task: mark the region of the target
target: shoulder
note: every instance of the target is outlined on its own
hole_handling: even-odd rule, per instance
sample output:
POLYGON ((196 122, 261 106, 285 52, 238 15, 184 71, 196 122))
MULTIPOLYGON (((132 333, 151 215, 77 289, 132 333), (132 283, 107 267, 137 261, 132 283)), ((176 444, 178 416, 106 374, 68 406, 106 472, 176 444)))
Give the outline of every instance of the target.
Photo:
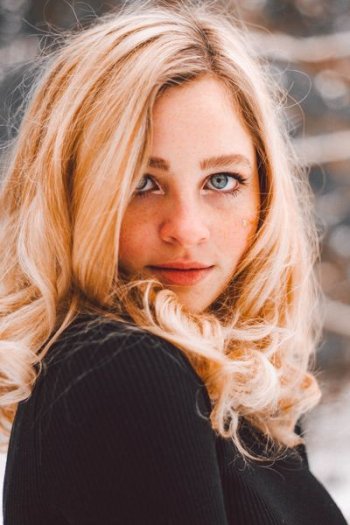
POLYGON ((34 405, 40 413, 40 423, 37 428, 43 459, 42 468, 49 478, 55 472, 52 484, 62 507, 74 523, 114 523, 116 508, 123 523, 139 523, 141 515, 146 523, 182 523, 184 515, 187 523, 224 523, 224 505, 215 445, 216 437, 210 422, 207 392, 202 382, 181 350, 163 339, 148 333, 132 330, 114 323, 83 324, 78 327, 73 325, 53 347, 41 388, 38 389, 34 405))
POLYGON ((197 401, 200 397, 200 404, 205 411, 210 411, 210 399, 203 382, 182 350, 164 339, 131 325, 96 317, 88 319, 78 320, 69 327, 49 350, 42 380, 50 390, 49 396, 55 403, 63 397, 66 404, 77 406, 78 400, 84 399, 84 403, 104 405, 112 400, 121 408, 122 404, 131 406, 140 402, 151 405, 157 403, 158 408, 176 404, 197 401))
POLYGON ((75 365, 91 371, 108 364, 115 367, 114 373, 125 366, 132 366, 133 373, 144 372, 150 369, 158 371, 153 365, 163 366, 167 369, 172 370, 177 368, 181 369, 183 373, 188 374, 198 383, 202 386, 203 382, 182 350, 170 342, 152 333, 133 325, 103 318, 102 316, 85 316, 76 320, 65 330, 54 344, 45 359, 45 366, 68 366, 72 369, 75 365))

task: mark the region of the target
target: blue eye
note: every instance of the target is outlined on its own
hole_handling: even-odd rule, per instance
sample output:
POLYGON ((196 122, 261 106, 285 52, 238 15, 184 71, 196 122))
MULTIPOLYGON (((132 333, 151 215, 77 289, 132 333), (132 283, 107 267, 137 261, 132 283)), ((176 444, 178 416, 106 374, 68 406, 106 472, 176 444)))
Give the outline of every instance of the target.
POLYGON ((144 175, 141 180, 141 186, 137 186, 136 191, 135 189, 136 194, 145 188, 146 184, 143 184, 142 186, 142 182, 147 181, 147 179, 150 179, 150 176, 146 175, 144 175))
POLYGON ((214 183, 218 185, 214 188, 217 190, 218 189, 225 189, 227 185, 227 184, 230 180, 235 183, 232 189, 233 189, 238 186, 237 182, 238 184, 237 178, 234 177, 225 173, 221 173, 213 175, 208 179, 210 180, 217 181, 214 183))
MULTIPOLYGON (((226 195, 237 196, 238 192, 241 190, 241 186, 246 185, 246 178, 241 175, 237 173, 228 173, 224 172, 211 175, 207 180, 208 181, 212 180, 217 182, 214 182, 214 187, 213 192, 219 193, 226 195), (231 180, 231 184, 227 190, 227 185, 231 180), (219 191, 225 189, 226 187, 226 191, 219 191)), ((137 187, 134 194, 135 197, 145 197, 152 193, 155 189, 151 187, 145 190, 147 187, 147 182, 150 181, 154 184, 154 177, 147 174, 144 174, 141 180, 141 183, 137 187)))

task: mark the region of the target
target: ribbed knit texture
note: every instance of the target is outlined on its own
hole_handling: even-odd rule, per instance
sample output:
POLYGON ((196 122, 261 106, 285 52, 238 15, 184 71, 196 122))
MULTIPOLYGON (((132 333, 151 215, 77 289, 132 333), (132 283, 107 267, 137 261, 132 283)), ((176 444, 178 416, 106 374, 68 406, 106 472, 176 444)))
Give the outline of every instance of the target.
MULTIPOLYGON (((302 459, 292 454, 275 462, 250 462, 246 467, 232 442, 216 435, 211 428, 209 418, 211 406, 206 388, 189 361, 178 348, 163 340, 147 333, 127 332, 122 324, 114 322, 88 323, 86 317, 72 324, 51 348, 44 361, 45 369, 39 378, 29 399, 19 404, 12 430, 5 475, 3 497, 4 525, 158 525, 346 525, 344 518, 328 493, 309 471, 304 447, 299 447, 302 459)), ((244 440, 256 452, 259 446, 254 431, 246 425, 242 429, 244 440)))

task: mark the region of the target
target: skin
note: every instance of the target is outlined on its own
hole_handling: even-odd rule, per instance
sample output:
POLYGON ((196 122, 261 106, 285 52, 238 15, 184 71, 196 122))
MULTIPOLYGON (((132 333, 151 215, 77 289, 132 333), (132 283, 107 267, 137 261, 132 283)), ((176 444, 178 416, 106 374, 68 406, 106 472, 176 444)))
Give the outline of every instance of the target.
POLYGON ((168 171, 161 167, 149 167, 139 182, 137 190, 145 196, 134 194, 126 210, 122 224, 120 240, 119 265, 131 276, 143 271, 147 276, 159 278, 149 266, 180 260, 195 261, 215 266, 202 280, 193 285, 181 285, 167 284, 176 294, 181 303, 191 312, 199 313, 205 310, 223 291, 234 274, 236 266, 246 251, 257 228, 260 202, 259 184, 255 151, 250 135, 247 131, 225 89, 217 80, 207 76, 183 85, 169 88, 161 95, 155 105, 153 115, 154 133, 150 156, 165 159, 169 166, 168 171), (230 154, 243 155, 248 162, 236 159, 225 165, 213 168, 200 166, 200 161, 207 158, 230 154), (240 174, 246 180, 243 185, 234 178, 219 176, 223 174, 240 174), (228 193, 237 189, 236 193, 228 193))

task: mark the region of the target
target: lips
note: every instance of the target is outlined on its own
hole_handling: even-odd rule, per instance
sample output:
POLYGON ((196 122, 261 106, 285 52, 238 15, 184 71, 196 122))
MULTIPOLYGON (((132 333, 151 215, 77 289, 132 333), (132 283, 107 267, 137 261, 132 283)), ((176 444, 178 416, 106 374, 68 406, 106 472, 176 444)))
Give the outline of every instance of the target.
POLYGON ((200 263, 196 261, 183 261, 177 260, 179 261, 171 261, 163 263, 159 263, 152 265, 152 267, 170 269, 203 269, 208 268, 213 265, 200 263))
POLYGON ((161 281, 171 284, 184 285, 191 285, 195 284, 205 278, 212 270, 213 266, 201 268, 190 268, 186 269, 180 268, 168 268, 162 267, 150 266, 150 269, 160 277, 161 281))

